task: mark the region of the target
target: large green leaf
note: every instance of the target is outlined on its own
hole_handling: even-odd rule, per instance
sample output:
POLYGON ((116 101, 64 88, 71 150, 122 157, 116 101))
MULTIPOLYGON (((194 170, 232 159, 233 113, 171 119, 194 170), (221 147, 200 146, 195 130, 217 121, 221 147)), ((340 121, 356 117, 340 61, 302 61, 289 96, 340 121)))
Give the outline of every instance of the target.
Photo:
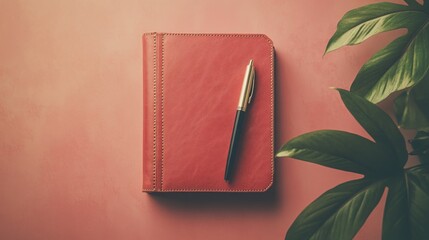
POLYGON ((387 174, 393 171, 391 163, 390 155, 385 153, 380 146, 360 136, 350 133, 332 130, 323 130, 305 134, 291 140, 281 148, 277 155, 279 157, 291 157, 329 167, 342 170, 368 175, 376 175, 387 174))
POLYGON ((422 165, 406 171, 406 172, 393 179, 389 183, 389 189, 383 221, 383 239, 390 240, 396 240, 408 239, 412 240, 427 239, 429 236, 429 229, 427 225, 427 222, 429 214, 429 171, 428 167, 422 165))
POLYGON ((395 153, 391 155, 393 161, 392 165, 401 170, 408 158, 408 154, 406 149, 405 140, 390 117, 378 107, 365 99, 347 91, 338 88, 338 90, 345 105, 350 112, 363 128, 368 132, 378 145, 383 146, 386 153, 395 153))
POLYGON ((426 15, 423 10, 415 6, 408 6, 385 2, 372 4, 347 12, 339 22, 336 31, 329 41, 325 52, 330 52, 346 45, 353 45, 361 43, 370 37, 382 32, 403 28, 409 28, 416 29, 420 24, 416 20, 418 19, 425 20, 426 15))
POLYGON ((425 79, 413 88, 405 92, 398 96, 395 100, 395 111, 398 121, 399 125, 403 128, 412 129, 422 129, 429 128, 429 73, 425 79))
POLYGON ((429 27, 429 15, 421 5, 416 3, 408 6, 390 3, 376 3, 353 10, 347 13, 340 21, 338 25, 337 30, 327 45, 326 52, 330 52, 343 46, 359 44, 370 37, 376 34, 402 28, 407 28, 408 32, 403 36, 394 41, 371 58, 361 69, 352 85, 351 90, 373 102, 378 102, 384 99, 393 92, 414 86, 425 76, 429 68, 429 27))
POLYGON ((328 239, 352 239, 361 227, 369 215, 378 203, 383 193, 385 185, 383 181, 379 181, 366 179, 359 179, 342 184, 328 191, 323 194, 306 208, 297 218, 289 229, 286 236, 286 240, 319 239, 323 240, 328 239))

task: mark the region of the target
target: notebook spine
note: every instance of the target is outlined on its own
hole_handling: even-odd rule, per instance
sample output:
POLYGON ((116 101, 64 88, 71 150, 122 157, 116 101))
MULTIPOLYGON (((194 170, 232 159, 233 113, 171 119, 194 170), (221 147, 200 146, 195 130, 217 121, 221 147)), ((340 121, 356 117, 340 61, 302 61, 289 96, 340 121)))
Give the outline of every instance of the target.
POLYGON ((143 191, 147 192, 158 191, 162 189, 161 182, 162 168, 161 164, 162 156, 161 145, 162 117, 161 112, 162 108, 161 101, 162 95, 161 76, 162 60, 160 54, 162 50, 161 35, 154 33, 148 33, 143 35, 143 105, 143 191))

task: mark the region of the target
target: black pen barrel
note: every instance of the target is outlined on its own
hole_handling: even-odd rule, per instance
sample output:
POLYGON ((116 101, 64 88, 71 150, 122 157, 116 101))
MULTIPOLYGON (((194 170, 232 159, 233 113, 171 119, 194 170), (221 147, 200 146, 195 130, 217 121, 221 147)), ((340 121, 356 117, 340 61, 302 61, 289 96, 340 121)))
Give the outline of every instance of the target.
POLYGON ((233 171, 236 161, 236 153, 238 149, 238 139, 241 135, 242 123, 245 113, 244 111, 238 110, 237 110, 235 118, 234 125, 231 138, 226 167, 225 171, 224 180, 230 180, 231 174, 233 171))

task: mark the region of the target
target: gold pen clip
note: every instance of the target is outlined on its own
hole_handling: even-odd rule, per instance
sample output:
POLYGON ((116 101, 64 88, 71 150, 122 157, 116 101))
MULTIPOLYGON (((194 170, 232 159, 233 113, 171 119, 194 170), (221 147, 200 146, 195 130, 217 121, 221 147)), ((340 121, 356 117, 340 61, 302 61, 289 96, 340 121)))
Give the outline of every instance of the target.
POLYGON ((255 73, 254 66, 252 66, 251 75, 251 79, 252 83, 250 95, 248 100, 248 104, 250 104, 251 101, 254 93, 255 85, 255 73))

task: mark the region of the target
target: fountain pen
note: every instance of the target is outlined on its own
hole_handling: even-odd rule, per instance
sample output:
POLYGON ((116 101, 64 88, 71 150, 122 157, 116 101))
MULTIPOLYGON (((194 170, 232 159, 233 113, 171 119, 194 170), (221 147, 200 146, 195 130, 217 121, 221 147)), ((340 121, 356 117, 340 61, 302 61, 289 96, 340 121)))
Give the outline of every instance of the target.
POLYGON ((237 109, 231 138, 226 166, 224 178, 225 181, 229 181, 231 179, 231 175, 234 168, 237 148, 239 136, 241 135, 244 115, 247 109, 248 104, 250 104, 253 95, 255 83, 255 72, 253 62, 251 59, 248 65, 247 64, 246 71, 244 77, 240 95, 237 109))

